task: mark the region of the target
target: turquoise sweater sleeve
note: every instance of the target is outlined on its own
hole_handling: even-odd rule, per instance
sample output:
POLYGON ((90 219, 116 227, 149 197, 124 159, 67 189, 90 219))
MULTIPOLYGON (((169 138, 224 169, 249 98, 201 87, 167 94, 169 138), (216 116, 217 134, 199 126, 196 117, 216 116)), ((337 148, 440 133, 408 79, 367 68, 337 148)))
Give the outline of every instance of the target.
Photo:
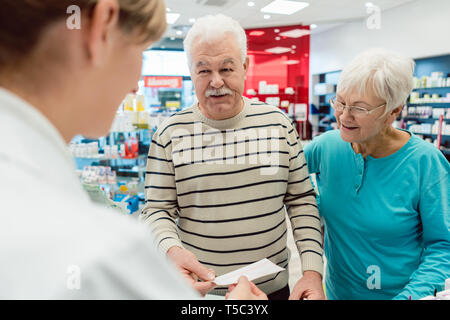
POLYGON ((320 160, 320 150, 321 146, 320 139, 321 141, 320 136, 319 136, 307 144, 304 148, 304 154, 306 159, 308 170, 310 174, 319 172, 320 160))
POLYGON ((450 278, 450 221, 449 202, 450 194, 448 168, 448 162, 446 166, 434 166, 434 171, 440 171, 441 179, 423 191, 420 198, 419 209, 423 230, 423 251, 419 268, 412 274, 409 282, 405 287, 394 299, 418 299, 433 294, 436 288, 438 292, 444 290, 444 285, 445 279, 450 278))

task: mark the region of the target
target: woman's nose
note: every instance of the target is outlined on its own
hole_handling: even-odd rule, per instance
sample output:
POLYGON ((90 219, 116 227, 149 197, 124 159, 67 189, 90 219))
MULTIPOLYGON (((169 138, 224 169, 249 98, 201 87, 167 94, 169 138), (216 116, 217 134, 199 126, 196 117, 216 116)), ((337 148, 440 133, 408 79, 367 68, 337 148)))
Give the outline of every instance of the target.
POLYGON ((344 107, 343 111, 339 112, 340 113, 335 115, 335 116, 340 118, 341 119, 353 119, 353 115, 350 112, 348 107, 344 107))

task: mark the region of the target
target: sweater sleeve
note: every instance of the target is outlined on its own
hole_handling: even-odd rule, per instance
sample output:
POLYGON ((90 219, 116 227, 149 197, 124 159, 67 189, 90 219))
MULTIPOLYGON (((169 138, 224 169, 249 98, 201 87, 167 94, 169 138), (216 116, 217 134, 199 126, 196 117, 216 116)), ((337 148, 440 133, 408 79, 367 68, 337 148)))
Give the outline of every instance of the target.
POLYGON ((307 144, 304 149, 304 153, 306 160, 309 173, 312 174, 319 173, 320 162, 319 157, 320 159, 320 144, 318 143, 319 137, 316 137, 316 138, 307 144))
POLYGON ((179 215, 175 179, 174 169, 171 152, 172 148, 170 140, 166 143, 159 134, 160 130, 158 130, 153 137, 149 152, 146 169, 145 184, 145 205, 140 214, 140 220, 149 226, 156 239, 157 245, 161 252, 166 253, 173 246, 177 246, 182 247, 181 241, 178 235, 176 221, 179 215))
MULTIPOLYGON (((442 168, 442 176, 441 180, 433 184, 422 192, 419 205, 419 209, 423 231, 423 251, 420 263, 418 269, 412 274, 409 282, 403 289, 394 299, 409 299, 409 295, 413 299, 419 299, 429 295, 433 295, 435 289, 439 291, 443 291, 445 279, 450 278, 450 219, 449 204, 450 192, 448 170, 448 163, 446 168, 442 168)), ((438 170, 437 165, 433 169, 438 170)))
POLYGON ((301 144, 295 129, 291 126, 288 132, 287 142, 290 150, 288 187, 284 200, 291 223, 293 233, 293 237, 300 255, 303 271, 311 270, 323 274, 323 259, 322 234, 320 224, 320 219, 315 197, 315 193, 310 181, 307 165, 301 144))

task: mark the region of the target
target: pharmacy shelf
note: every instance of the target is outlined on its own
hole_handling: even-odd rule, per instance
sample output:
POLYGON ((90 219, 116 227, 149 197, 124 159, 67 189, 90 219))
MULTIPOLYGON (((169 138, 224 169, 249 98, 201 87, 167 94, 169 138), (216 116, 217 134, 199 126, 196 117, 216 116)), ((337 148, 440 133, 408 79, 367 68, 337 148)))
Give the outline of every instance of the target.
MULTIPOLYGON (((427 136, 436 137, 438 136, 437 134, 425 133, 412 132, 414 131, 411 132, 414 133, 416 135, 420 135, 427 136)), ((442 135, 442 138, 445 139, 450 139, 450 135, 442 135)))
POLYGON ((450 92, 450 87, 425 87, 421 88, 413 88, 413 91, 418 91, 435 90, 449 90, 450 92))
POLYGON ((425 103, 409 103, 406 105, 413 107, 417 106, 418 107, 424 106, 439 107, 450 107, 450 102, 429 102, 425 103))
POLYGON ((252 95, 247 95, 250 97, 256 97, 261 96, 268 97, 272 96, 274 97, 281 96, 286 96, 295 98, 296 94, 295 93, 291 94, 285 93, 267 93, 261 94, 263 93, 259 93, 252 95))
MULTIPOLYGON (((406 121, 415 121, 428 122, 432 122, 439 121, 439 118, 427 118, 421 117, 408 116, 400 118, 406 121)), ((450 118, 446 119, 445 117, 443 120, 443 121, 448 122, 450 121, 450 118)))
POLYGON ((86 157, 73 157, 73 158, 81 160, 90 161, 97 161, 95 160, 102 161, 108 161, 125 160, 132 160, 134 161, 139 159, 139 157, 129 158, 121 158, 123 157, 114 158, 106 157, 102 155, 98 155, 100 156, 86 157))

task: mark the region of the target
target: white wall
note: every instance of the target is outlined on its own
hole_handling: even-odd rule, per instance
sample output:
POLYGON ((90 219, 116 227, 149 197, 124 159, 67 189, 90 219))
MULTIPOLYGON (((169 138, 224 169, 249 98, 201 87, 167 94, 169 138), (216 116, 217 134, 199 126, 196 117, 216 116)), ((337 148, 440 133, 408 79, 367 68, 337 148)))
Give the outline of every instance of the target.
POLYGON ((343 25, 329 31, 311 35, 310 74, 314 74, 340 70, 359 53, 368 48, 375 47, 381 47, 401 53, 413 58, 418 58, 450 54, 450 0, 417 0, 386 11, 381 12, 381 28, 377 30, 369 30, 365 19, 343 25))

